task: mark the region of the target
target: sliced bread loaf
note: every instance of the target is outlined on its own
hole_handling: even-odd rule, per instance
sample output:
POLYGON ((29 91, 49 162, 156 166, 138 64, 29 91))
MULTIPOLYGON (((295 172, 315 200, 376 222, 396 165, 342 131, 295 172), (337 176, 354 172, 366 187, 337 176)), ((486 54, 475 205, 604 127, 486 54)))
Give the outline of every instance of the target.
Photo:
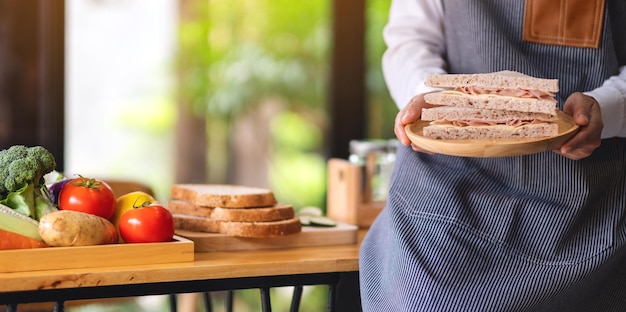
POLYGON ((204 217, 219 221, 255 222, 272 221, 286 220, 294 218, 295 214, 293 206, 286 204, 277 204, 271 207, 251 208, 234 208, 206 207, 198 206, 186 201, 180 200, 171 200, 168 204, 168 209, 173 213, 194 216, 204 217))
POLYGON ((266 238, 275 237, 299 233, 301 230, 301 224, 299 218, 293 218, 279 221, 263 222, 237 222, 219 221, 204 217, 177 214, 173 214, 176 229, 200 232, 220 233, 238 237, 259 238, 266 238))
POLYGON ((269 207, 277 204, 276 200, 272 191, 268 189, 237 185, 194 184, 176 184, 171 187, 170 197, 173 199, 186 201, 198 206, 210 207, 231 208, 269 207))

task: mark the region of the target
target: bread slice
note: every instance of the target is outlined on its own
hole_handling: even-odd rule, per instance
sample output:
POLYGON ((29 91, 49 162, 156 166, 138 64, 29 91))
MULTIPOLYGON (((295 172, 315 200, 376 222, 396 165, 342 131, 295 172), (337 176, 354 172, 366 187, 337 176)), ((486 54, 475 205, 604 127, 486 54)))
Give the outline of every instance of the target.
POLYGON ((498 72, 479 74, 442 74, 432 75, 428 77, 425 83, 427 86, 439 88, 455 88, 459 87, 472 86, 488 88, 518 89, 537 90, 552 92, 559 92, 558 79, 549 79, 537 78, 513 71, 500 71, 498 72))
POLYGON ((173 213, 194 216, 204 217, 219 221, 254 222, 280 221, 294 218, 295 214, 293 206, 280 203, 270 207, 252 208, 232 208, 206 207, 198 206, 186 201, 178 200, 170 200, 167 208, 173 213))
POLYGON ((183 200, 198 206, 211 207, 232 208, 270 207, 278 204, 272 191, 268 189, 238 185, 199 184, 176 184, 171 187, 170 193, 171 199, 183 200))
POLYGON ((301 223, 298 217, 286 220, 271 222, 222 222, 219 230, 223 233, 239 237, 250 237, 255 238, 276 237, 294 234, 301 232, 301 223))
POLYGON ((186 215, 182 214, 172 213, 173 219, 174 219, 175 229, 185 230, 197 232, 218 233, 222 233, 220 228, 222 221, 214 220, 209 218, 197 216, 186 215))
POLYGON ((553 100, 529 98, 521 98, 509 96, 489 95, 469 95, 454 91, 444 91, 440 92, 429 93, 424 95, 424 99, 428 104, 461 107, 482 109, 503 110, 549 114, 556 116, 556 104, 553 100))
POLYGON ((538 120, 548 122, 557 122, 556 107, 554 110, 556 114, 551 114, 528 112, 522 112, 506 110, 497 110, 447 106, 439 106, 441 107, 427 108, 422 109, 421 114, 421 119, 427 121, 443 120, 452 121, 466 121, 490 123, 498 123, 502 124, 520 120, 529 121, 538 120))
POLYGON ((294 234, 301 232, 301 225, 300 221, 297 217, 285 220, 268 222, 233 222, 219 221, 204 217, 175 214, 173 214, 176 229, 200 232, 218 233, 230 235, 238 237, 259 238, 268 238, 294 234))
POLYGON ((554 136, 558 134, 558 125, 555 123, 538 123, 536 124, 529 124, 521 126, 508 126, 504 125, 488 126, 473 126, 463 127, 451 125, 431 125, 423 127, 423 135, 428 138, 435 139, 484 139, 507 138, 537 138, 554 136))

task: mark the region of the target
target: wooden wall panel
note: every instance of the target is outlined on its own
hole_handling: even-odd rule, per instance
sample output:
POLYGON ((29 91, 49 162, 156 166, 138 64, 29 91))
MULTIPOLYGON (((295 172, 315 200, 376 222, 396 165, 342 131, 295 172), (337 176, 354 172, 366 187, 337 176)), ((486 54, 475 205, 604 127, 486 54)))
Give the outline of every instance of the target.
POLYGON ((366 70, 365 49, 365 0, 334 0, 332 5, 333 9, 333 39, 330 87, 329 112, 331 124, 328 137, 328 157, 348 158, 349 153, 349 141, 353 139, 363 139, 365 135, 367 115, 365 74, 366 70))
POLYGON ((3 149, 15 144, 34 145, 42 145, 53 153, 58 163, 58 169, 63 170, 64 154, 64 41, 65 35, 64 16, 65 4, 63 0, 0 0, 0 148, 3 149))

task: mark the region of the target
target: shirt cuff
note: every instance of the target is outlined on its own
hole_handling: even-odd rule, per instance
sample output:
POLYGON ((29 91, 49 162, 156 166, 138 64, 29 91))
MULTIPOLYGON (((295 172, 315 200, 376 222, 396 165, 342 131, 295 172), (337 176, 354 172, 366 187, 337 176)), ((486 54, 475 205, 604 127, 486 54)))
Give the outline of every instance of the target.
POLYGON ((589 92, 584 92, 585 95, 592 97, 597 101, 601 109, 601 113, 604 125, 601 137, 603 139, 618 136, 626 136, 626 131, 624 123, 626 119, 626 90, 621 91, 617 88, 605 85, 589 92))

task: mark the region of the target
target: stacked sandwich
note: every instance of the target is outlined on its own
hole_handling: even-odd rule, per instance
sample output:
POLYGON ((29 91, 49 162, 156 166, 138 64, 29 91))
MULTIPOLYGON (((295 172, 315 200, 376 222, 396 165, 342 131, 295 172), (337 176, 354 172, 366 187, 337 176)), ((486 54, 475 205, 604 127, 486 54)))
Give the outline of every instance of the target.
POLYGON ((426 80, 426 85, 444 90, 426 94, 424 98, 426 102, 437 107, 422 109, 421 119, 431 123, 423 128, 423 135, 428 138, 439 139, 531 138, 550 137, 558 134, 557 113, 555 94, 558 90, 558 79, 541 79, 510 71, 503 71, 486 74, 452 74, 432 75, 426 80))
POLYGON ((266 238, 294 234, 301 231, 300 219, 296 217, 292 205, 277 203, 272 191, 267 189, 237 185, 183 184, 176 184, 171 187, 171 198, 168 207, 174 218, 176 229, 198 232, 220 233, 240 237, 266 238))

